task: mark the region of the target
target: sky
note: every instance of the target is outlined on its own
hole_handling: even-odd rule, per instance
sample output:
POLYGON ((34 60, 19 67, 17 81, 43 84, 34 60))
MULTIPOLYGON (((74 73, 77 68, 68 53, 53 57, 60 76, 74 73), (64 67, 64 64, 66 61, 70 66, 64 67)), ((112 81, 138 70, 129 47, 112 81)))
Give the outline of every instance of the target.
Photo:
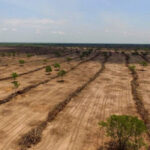
POLYGON ((129 43, 150 44, 150 0, 0 0, 0 42, 28 42, 61 43, 129 43))

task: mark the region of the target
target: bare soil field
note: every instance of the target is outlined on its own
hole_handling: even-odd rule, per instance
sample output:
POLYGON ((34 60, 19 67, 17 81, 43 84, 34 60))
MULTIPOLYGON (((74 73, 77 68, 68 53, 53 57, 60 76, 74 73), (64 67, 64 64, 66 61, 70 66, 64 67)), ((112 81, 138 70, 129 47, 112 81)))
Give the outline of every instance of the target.
MULTIPOLYGON (((126 50, 128 51, 121 50, 117 52, 114 50, 101 50, 87 51, 82 48, 72 51, 61 49, 61 53, 59 57, 54 54, 53 50, 48 51, 48 47, 43 53, 39 49, 23 48, 23 52, 19 55, 13 56, 0 56, 0 121, 0 150, 85 150, 106 150, 105 143, 109 141, 109 138, 105 136, 105 131, 97 124, 101 121, 103 121, 113 114, 120 115, 129 115, 136 116, 140 119, 143 120, 148 129, 148 131, 144 138, 150 146, 150 110, 149 91, 150 77, 149 55, 144 55, 140 52, 135 55, 134 51, 126 50), (62 77, 58 75, 60 71, 52 65, 59 62, 60 66, 60 70, 65 70, 66 74, 62 77), (52 72, 50 73, 45 72, 45 68, 48 64, 52 67, 52 72), (19 87, 15 88, 11 82, 16 81, 21 85, 19 87), (10 76, 14 72, 19 73, 15 80, 10 76), (33 56, 29 58, 25 55, 28 53, 35 52, 33 56), (22 59, 25 60, 25 64, 21 65, 17 62, 22 59), (146 60, 147 66, 143 66, 139 63, 146 60), (134 65, 136 70, 130 70, 130 66, 134 65), (69 56, 70 61, 66 60, 69 56), (42 61, 46 59, 48 60, 46 62, 42 61)), ((15 47, 14 49, 2 47, 0 50, 0 54, 7 50, 7 54, 11 52, 11 50, 15 51, 15 47)), ((16 50, 17 53, 21 47, 16 50)))

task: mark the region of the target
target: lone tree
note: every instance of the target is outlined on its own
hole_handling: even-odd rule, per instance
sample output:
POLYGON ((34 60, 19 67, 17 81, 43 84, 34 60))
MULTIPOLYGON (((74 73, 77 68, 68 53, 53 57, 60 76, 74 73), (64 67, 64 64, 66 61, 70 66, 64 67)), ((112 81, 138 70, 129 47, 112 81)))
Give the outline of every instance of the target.
POLYGON ((60 70, 60 64, 58 63, 56 63, 53 65, 57 72, 58 71, 60 70))
POLYGON ((52 73, 52 70, 51 66, 47 66, 46 65, 45 70, 49 75, 51 71, 52 73))
POLYGON ((61 70, 58 72, 58 76, 62 77, 61 78, 60 82, 63 82, 63 80, 64 82, 63 77, 66 73, 66 71, 65 70, 61 70))
POLYGON ((16 79, 18 76, 19 75, 15 72, 11 74, 12 77, 15 81, 16 79))
POLYGON ((143 147, 147 147, 145 143, 143 138, 142 137, 145 132, 146 134, 147 129, 143 121, 138 119, 137 117, 130 116, 124 115, 118 116, 120 115, 113 115, 109 117, 106 122, 103 121, 98 124, 106 130, 106 135, 111 138, 110 144, 111 142, 111 149, 120 150, 138 150, 142 148, 143 147))

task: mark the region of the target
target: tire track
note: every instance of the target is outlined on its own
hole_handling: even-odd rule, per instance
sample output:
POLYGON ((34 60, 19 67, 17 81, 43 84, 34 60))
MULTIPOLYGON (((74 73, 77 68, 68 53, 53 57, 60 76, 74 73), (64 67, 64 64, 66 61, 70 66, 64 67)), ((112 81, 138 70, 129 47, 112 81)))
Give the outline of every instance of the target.
MULTIPOLYGON (((41 84, 45 84, 54 79, 58 78, 60 76, 57 75, 49 79, 47 79, 36 84, 30 85, 24 88, 9 95, 5 98, 1 100, 0 101, 0 105, 4 104, 10 101, 14 98, 19 95, 21 95, 25 93, 26 93, 32 89, 37 87, 41 85, 41 84)), ((84 63, 94 59, 94 58, 98 57, 99 53, 90 58, 86 60, 80 62, 75 66, 71 68, 71 69, 66 72, 66 74, 72 71, 78 67, 80 65, 84 63)))
MULTIPOLYGON (((11 102, 1 106, 0 113, 0 132, 2 131, 8 135, 1 139, 0 149, 12 149, 16 150, 17 148, 16 141, 23 135, 29 131, 33 128, 37 127, 43 120, 46 120, 49 111, 52 110, 58 104, 63 100, 67 98, 70 93, 80 87, 85 83, 98 71, 102 64, 98 62, 98 59, 103 60, 103 56, 99 56, 93 60, 83 64, 70 73, 66 74, 64 77, 65 82, 63 83, 57 83, 58 79, 56 79, 46 84, 40 86, 21 96, 17 97, 11 101, 11 102)), ((0 135, 1 138, 3 136, 1 135, 0 135)))
MULTIPOLYGON (((112 74, 111 70, 106 69, 98 78, 87 87, 78 95, 73 99, 71 101, 59 115, 55 118, 54 122, 48 124, 48 128, 44 131, 42 140, 37 146, 30 148, 33 150, 54 150, 52 149, 59 150, 94 150, 99 148, 100 143, 105 141, 103 132, 99 132, 99 128, 97 124, 99 121, 99 119, 102 120, 106 119, 106 117, 113 113, 115 108, 115 113, 123 113, 121 109, 117 109, 119 104, 121 106, 120 99, 126 95, 126 91, 122 90, 117 92, 116 94, 121 93, 117 99, 115 94, 115 98, 110 96, 109 93, 105 91, 105 87, 112 86, 118 83, 118 77, 122 82, 120 75, 112 74), (103 80, 107 77, 111 77, 113 80, 103 80), (114 102, 117 107, 113 108, 112 102, 113 104, 114 102)), ((112 66, 121 73, 123 71, 128 69, 124 65, 124 68, 119 67, 119 69, 114 65, 107 65, 111 68, 112 66)), ((129 110, 126 103, 128 103, 127 98, 121 100, 124 100, 126 108, 129 112, 129 110)), ((116 92, 115 88, 112 87, 112 93, 116 92)), ((119 84, 127 83, 126 80, 119 84)), ((128 91, 128 87, 124 90, 128 91)))
MULTIPOLYGON (((45 68, 47 65, 44 65, 44 66, 31 70, 30 71, 18 74, 18 76, 22 76, 25 75, 36 72, 45 68)), ((0 82, 1 81, 12 79, 12 77, 11 76, 7 76, 9 77, 0 78, 0 82)), ((61 63, 66 61, 67 60, 62 60, 61 63)), ((75 57, 75 59, 77 58, 79 57, 75 57)), ((66 54, 65 56, 67 56, 66 54)), ((56 58, 55 56, 54 58, 56 58)))
MULTIPOLYGON (((145 123, 148 129, 148 132, 147 132, 150 139, 150 120, 148 112, 145 107, 143 102, 143 98, 141 94, 138 89, 139 88, 138 75, 136 71, 137 70, 131 70, 129 69, 132 75, 132 79, 131 84, 132 90, 133 100, 134 100, 136 105, 137 111, 138 112, 145 123)), ((130 56, 126 54, 125 53, 126 61, 126 67, 130 68, 129 67, 129 64, 130 56)))
POLYGON ((35 145, 40 142, 43 131, 45 130, 49 122, 53 121, 58 114, 62 111, 71 100, 73 98, 78 94, 89 84, 96 79, 99 75, 105 68, 105 64, 109 56, 105 56, 105 58, 102 64, 102 66, 97 73, 84 84, 72 93, 64 100, 57 105, 56 106, 52 111, 50 111, 48 115, 46 120, 41 123, 38 127, 34 128, 30 131, 24 135, 23 135, 19 141, 19 144, 21 148, 19 149, 24 150, 25 150, 32 146, 33 145, 35 145))

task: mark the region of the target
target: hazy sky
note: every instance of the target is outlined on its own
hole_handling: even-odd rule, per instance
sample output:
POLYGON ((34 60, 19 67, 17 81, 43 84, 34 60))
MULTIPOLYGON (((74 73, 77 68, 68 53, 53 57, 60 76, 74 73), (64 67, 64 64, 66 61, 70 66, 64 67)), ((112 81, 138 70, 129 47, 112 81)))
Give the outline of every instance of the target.
POLYGON ((101 43, 150 43, 150 0, 0 0, 0 42, 62 42, 101 43))

